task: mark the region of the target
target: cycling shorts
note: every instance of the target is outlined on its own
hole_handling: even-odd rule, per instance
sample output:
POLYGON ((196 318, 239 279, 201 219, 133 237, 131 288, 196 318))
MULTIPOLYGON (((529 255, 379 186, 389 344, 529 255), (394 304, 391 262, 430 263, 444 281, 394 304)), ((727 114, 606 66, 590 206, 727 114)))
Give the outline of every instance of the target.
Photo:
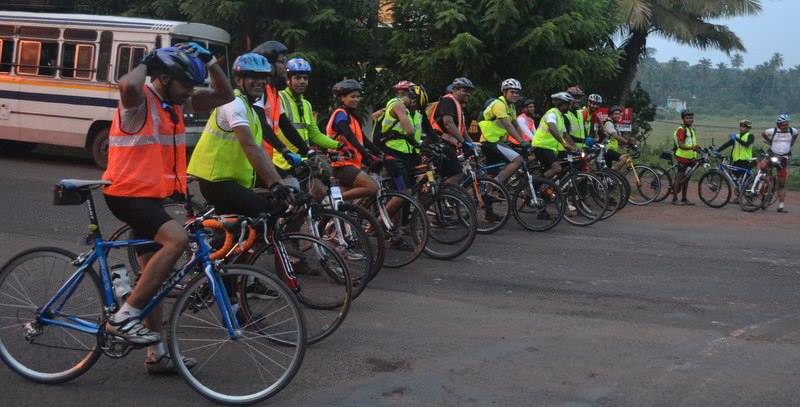
MULTIPOLYGON (((153 198, 145 198, 123 197, 104 195, 105 200, 108 207, 114 216, 131 227, 133 233, 131 239, 153 239, 157 233, 161 226, 173 219, 166 211, 163 205, 165 200, 153 198)), ((142 255, 155 252, 161 248, 160 244, 154 243, 152 244, 134 246, 137 254, 142 255)))
POLYGON ((552 165, 558 161, 558 157, 555 151, 549 149, 536 147, 533 150, 534 155, 539 162, 544 168, 545 170, 549 169, 552 165))
POLYGON ((360 168, 353 166, 349 166, 334 167, 332 171, 332 175, 337 179, 342 186, 349 188, 353 186, 358 175, 362 172, 360 168))
POLYGON ((695 164, 696 160, 692 159, 688 159, 676 156, 675 158, 677 165, 678 172, 683 173, 684 173, 695 164))
POLYGON ((252 217, 256 217, 264 213, 269 212, 272 205, 267 199, 257 194, 251 189, 243 186, 233 181, 210 181, 199 179, 199 185, 201 193, 209 205, 213 206, 216 212, 220 214, 237 214, 252 217))
POLYGON ((383 163, 388 175, 394 179, 397 189, 401 191, 410 188, 414 185, 414 174, 415 168, 420 162, 420 156, 415 154, 407 154, 399 152, 386 148, 387 155, 384 159, 383 163))
POLYGON ((520 156, 516 151, 504 143, 500 142, 495 143, 485 142, 481 144, 481 149, 487 160, 487 164, 491 165, 503 163, 509 163, 520 156))
POLYGON ((612 163, 620 160, 622 156, 619 152, 611 150, 607 150, 605 154, 605 159, 606 163, 612 163))
POLYGON ((789 156, 779 156, 783 163, 783 167, 778 170, 778 179, 783 182, 784 182, 788 179, 789 171, 789 156))
POLYGON ((444 157, 439 166, 438 170, 441 176, 448 178, 460 174, 462 170, 462 166, 459 160, 455 147, 444 142, 442 149, 444 157))

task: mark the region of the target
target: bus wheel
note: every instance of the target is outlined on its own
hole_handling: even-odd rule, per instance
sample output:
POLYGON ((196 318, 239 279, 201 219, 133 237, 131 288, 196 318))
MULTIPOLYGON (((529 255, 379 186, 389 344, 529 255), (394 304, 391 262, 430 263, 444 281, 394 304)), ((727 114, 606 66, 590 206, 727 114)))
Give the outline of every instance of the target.
POLYGON ((108 149, 109 145, 108 141, 109 131, 109 127, 105 126, 100 128, 95 132, 90 149, 91 154, 93 159, 98 166, 103 169, 107 168, 108 158, 108 149))
POLYGON ((0 143, 0 152, 11 154, 18 154, 27 153, 31 151, 39 144, 36 143, 19 141, 3 140, 0 143))

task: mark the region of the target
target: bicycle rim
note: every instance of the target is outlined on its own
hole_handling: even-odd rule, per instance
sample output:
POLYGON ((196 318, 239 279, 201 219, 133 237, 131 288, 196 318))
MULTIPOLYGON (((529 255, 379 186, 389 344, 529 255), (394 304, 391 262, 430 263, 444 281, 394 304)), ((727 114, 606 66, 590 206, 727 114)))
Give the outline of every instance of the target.
POLYGON ((661 189, 658 196, 654 200, 654 202, 661 202, 667 198, 670 194, 672 189, 672 177, 668 171, 661 167, 652 167, 659 177, 659 181, 661 186, 661 189))
MULTIPOLYGON (((76 256, 68 251, 56 248, 37 248, 20 253, 5 264, 0 271, 0 358, 15 372, 35 382, 53 384, 68 381, 86 372, 97 360, 101 354, 96 335, 84 333, 73 329, 52 325, 42 325, 36 322, 36 310, 45 305, 76 270, 72 263, 76 256), (26 341, 26 324, 37 329, 39 334, 26 341)), ((100 282, 94 271, 88 270, 73 293, 65 302, 59 313, 55 312, 59 307, 50 308, 54 313, 49 318, 64 321, 71 317, 78 317, 85 321, 99 324, 104 315, 100 282)))
POLYGON ((305 329, 301 313, 293 295, 279 281, 251 266, 239 265, 224 266, 226 277, 238 283, 231 301, 246 302, 247 315, 238 314, 240 329, 236 338, 232 339, 229 335, 214 296, 208 294, 209 281, 206 275, 199 276, 192 281, 176 302, 171 317, 169 341, 170 352, 179 372, 191 387, 205 397, 216 402, 227 404, 250 404, 265 400, 277 393, 291 381, 302 363, 305 350, 305 329), (269 295, 261 299, 243 298, 242 286, 251 281, 256 281, 265 288, 269 295), (183 357, 196 359, 196 366, 190 371, 183 362, 183 357))
POLYGON ((722 208, 727 204, 731 196, 731 187, 727 179, 719 171, 710 171, 703 175, 698 182, 698 195, 701 201, 708 206, 714 208, 722 208))
POLYGON ((466 192, 476 208, 477 222, 477 232, 480 234, 491 234, 501 229, 507 222, 511 214, 509 193, 501 184, 493 179, 485 178, 479 178, 477 188, 477 196, 475 191, 476 187, 471 183, 465 187, 466 192))
POLYGON ((426 196, 421 203, 427 216, 430 227, 429 237, 424 252, 431 257, 442 260, 455 258, 467 251, 474 241, 477 231, 475 210, 470 201, 464 194, 448 189, 442 189, 434 196, 426 196))
POLYGON ((575 175, 573 179, 568 178, 566 183, 561 188, 562 192, 564 193, 567 205, 564 215, 565 220, 576 226, 589 226, 599 221, 605 212, 608 205, 608 191, 603 187, 603 183, 597 178, 589 174, 581 173, 575 175))
POLYGON ((658 174, 652 169, 646 166, 640 165, 636 165, 633 171, 627 171, 626 174, 630 187, 630 193, 629 202, 634 205, 641 206, 652 203, 660 194, 661 185, 658 174), (635 170, 636 177, 633 175, 635 170))
MULTIPOLYGON (((391 226, 385 230, 387 252, 384 261, 384 267, 397 268, 410 264, 418 258, 423 252, 429 236, 429 225, 423 209, 416 200, 405 194, 394 192, 384 192, 378 199, 384 208, 393 199, 399 199, 400 203, 394 214, 390 214, 391 226)), ((368 208, 379 217, 378 201, 373 201, 368 208)), ((385 223, 380 219, 381 225, 386 228, 385 223)))
POLYGON ((372 260, 369 280, 372 280, 380 271, 383 265, 386 253, 386 237, 383 230, 376 217, 365 208, 353 204, 345 203, 341 203, 338 209, 347 214, 359 225, 371 244, 372 254, 372 260))
POLYGON ((512 214, 517 222, 525 229, 538 232, 550 230, 559 223, 563 217, 565 208, 564 196, 554 182, 540 177, 533 177, 533 183, 536 190, 535 194, 531 191, 526 182, 520 184, 521 187, 514 191, 511 204, 512 214))

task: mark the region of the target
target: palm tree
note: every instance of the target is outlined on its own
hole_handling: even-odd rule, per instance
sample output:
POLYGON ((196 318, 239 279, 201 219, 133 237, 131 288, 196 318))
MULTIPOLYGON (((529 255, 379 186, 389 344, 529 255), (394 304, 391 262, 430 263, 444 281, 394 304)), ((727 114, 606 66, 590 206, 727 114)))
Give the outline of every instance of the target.
POLYGON ((757 14, 761 9, 761 0, 618 0, 625 20, 620 29, 624 39, 621 45, 622 57, 620 79, 616 84, 615 94, 623 101, 626 99, 636 73, 637 67, 646 50, 647 36, 654 33, 679 42, 702 49, 715 48, 727 53, 746 50, 739 37, 724 25, 709 23, 711 19, 757 14))

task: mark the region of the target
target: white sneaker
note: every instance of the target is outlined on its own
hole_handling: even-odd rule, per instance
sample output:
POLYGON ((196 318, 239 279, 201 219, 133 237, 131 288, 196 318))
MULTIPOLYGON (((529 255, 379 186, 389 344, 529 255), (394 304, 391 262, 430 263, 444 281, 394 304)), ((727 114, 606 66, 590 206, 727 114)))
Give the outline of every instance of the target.
POLYGON ((112 335, 120 338, 131 344, 139 346, 147 346, 155 344, 161 341, 159 333, 150 330, 144 326, 141 320, 137 317, 133 317, 125 319, 119 322, 115 322, 112 316, 106 323, 105 330, 106 334, 112 335))

